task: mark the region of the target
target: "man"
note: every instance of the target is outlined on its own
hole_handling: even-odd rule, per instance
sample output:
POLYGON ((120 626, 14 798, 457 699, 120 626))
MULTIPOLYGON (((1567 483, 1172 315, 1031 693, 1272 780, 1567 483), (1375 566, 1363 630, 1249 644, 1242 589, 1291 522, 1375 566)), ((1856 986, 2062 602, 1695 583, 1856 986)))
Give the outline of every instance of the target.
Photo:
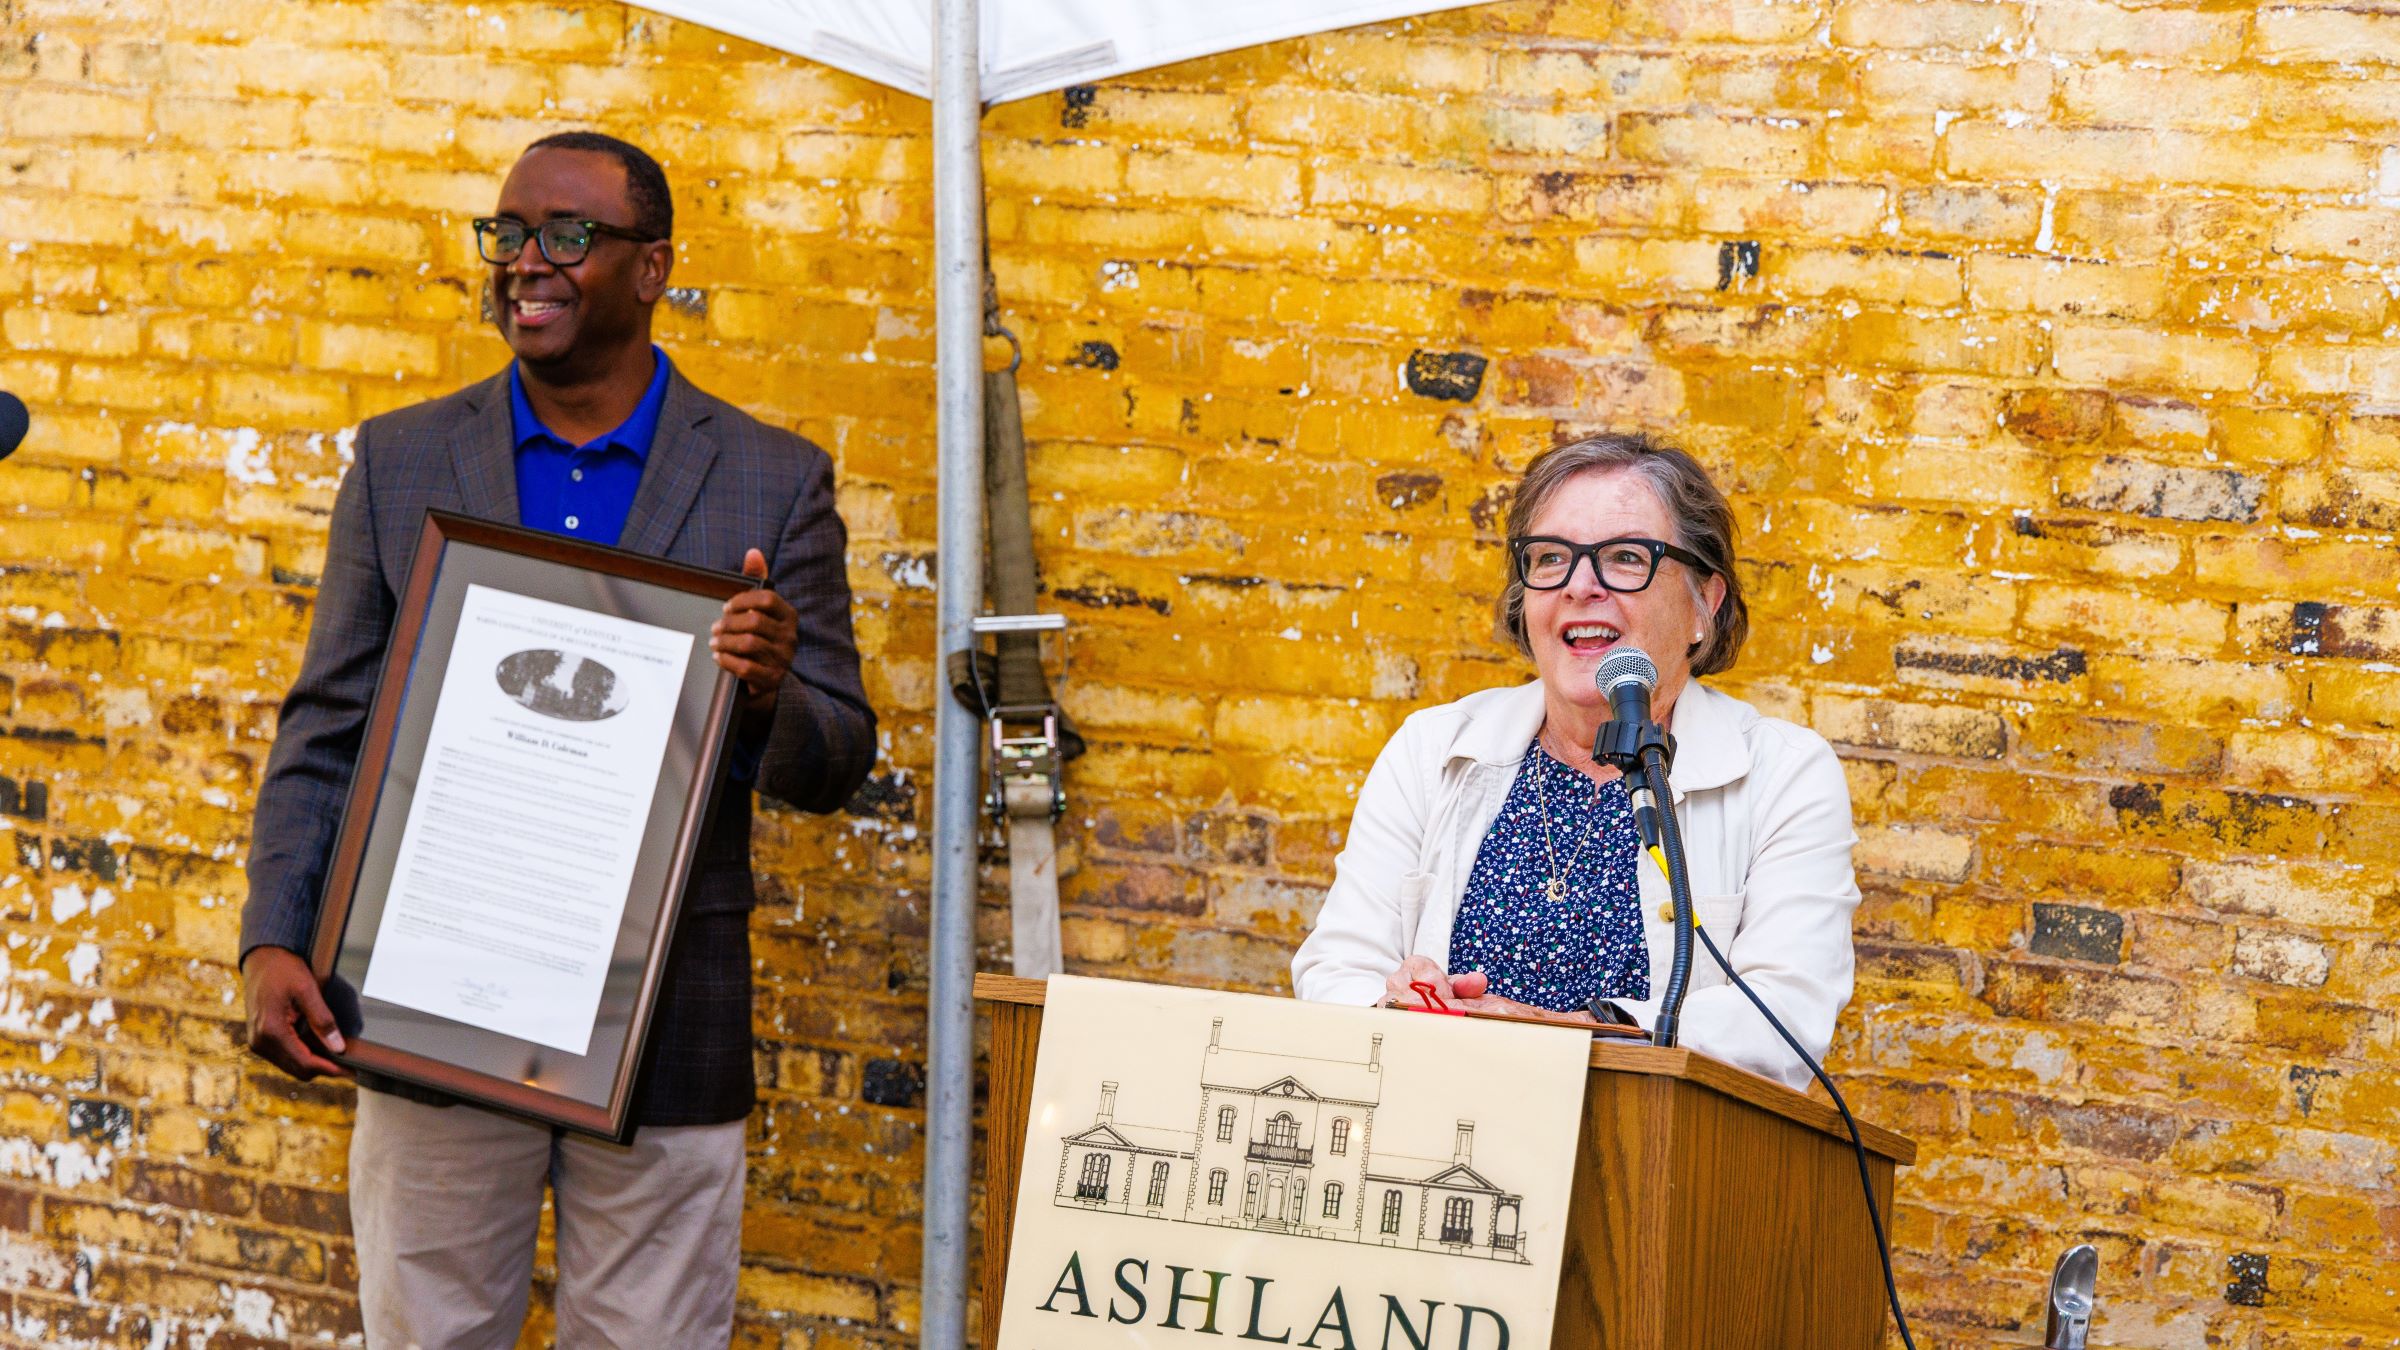
MULTIPOLYGON (((714 660, 744 685, 730 773, 805 810, 833 810, 862 782, 874 755, 874 721, 860 682, 829 459, 820 450, 692 387, 651 343, 651 318, 674 263, 671 198, 662 170, 641 149, 602 135, 569 132, 536 142, 507 175, 494 217, 475 222, 495 322, 517 357, 509 370, 450 396, 366 421, 337 500, 310 639, 259 791, 241 946, 251 1049, 300 1079, 336 1072, 342 1036, 304 960, 335 833, 423 512, 437 506, 749 575, 763 584, 728 601, 711 637, 714 660)), ((556 1200, 557 1334, 562 1346, 724 1346, 730 1337, 744 1182, 744 1122, 753 1104, 748 933, 750 794, 724 791, 698 851, 652 1026, 650 1062, 633 1103, 638 1132, 629 1148, 600 1144, 383 1080, 362 1081, 351 1158, 351 1202, 367 1341, 376 1347, 513 1347, 523 1320, 543 1186, 556 1200)))

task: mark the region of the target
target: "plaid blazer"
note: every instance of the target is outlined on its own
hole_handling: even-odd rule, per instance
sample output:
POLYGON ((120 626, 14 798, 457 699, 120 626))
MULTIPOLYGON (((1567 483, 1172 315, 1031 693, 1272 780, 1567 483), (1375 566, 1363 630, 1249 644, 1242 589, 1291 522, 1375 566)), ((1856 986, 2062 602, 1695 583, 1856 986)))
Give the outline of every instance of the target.
MULTIPOLYGON (((304 663, 279 713, 278 732, 257 797, 240 951, 268 944, 307 953, 335 836, 424 512, 435 507, 518 524, 511 401, 505 372, 451 395, 368 420, 358 429, 354 462, 339 488, 304 663)), ((830 459, 818 448, 697 389, 677 371, 670 375, 659 426, 620 540, 624 548, 720 570, 738 571, 746 550, 757 546, 768 558, 771 585, 798 611, 798 653, 780 694, 755 787, 800 809, 837 809, 863 781, 875 757, 875 722, 861 683, 845 569, 846 531, 836 512, 830 459)), ((748 912, 755 900, 750 863, 751 793, 721 792, 699 846, 650 1033, 649 1058, 634 1102, 634 1120, 649 1125, 713 1124, 742 1119, 754 1105, 748 912)), ((449 1099, 383 1079, 365 1085, 426 1100, 449 1099)))

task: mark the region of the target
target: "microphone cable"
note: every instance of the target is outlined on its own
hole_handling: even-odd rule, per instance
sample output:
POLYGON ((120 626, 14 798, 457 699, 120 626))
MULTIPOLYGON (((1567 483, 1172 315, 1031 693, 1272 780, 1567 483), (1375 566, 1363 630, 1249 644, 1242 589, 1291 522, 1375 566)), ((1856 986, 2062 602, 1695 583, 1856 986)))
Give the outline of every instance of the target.
MULTIPOLYGON (((1812 1073, 1816 1082, 1824 1087, 1848 1131, 1876 1244, 1889 1305, 1905 1350, 1916 1350, 1897 1290, 1888 1239, 1875 1202, 1866 1152, 1859 1127, 1844 1098, 1817 1061, 1807 1053, 1748 984, 1736 973, 1699 920, 1696 911, 1690 916, 1692 929, 1720 969, 1812 1073)), ((1669 873, 1663 851, 1653 848, 1650 854, 1663 873, 1669 873)))

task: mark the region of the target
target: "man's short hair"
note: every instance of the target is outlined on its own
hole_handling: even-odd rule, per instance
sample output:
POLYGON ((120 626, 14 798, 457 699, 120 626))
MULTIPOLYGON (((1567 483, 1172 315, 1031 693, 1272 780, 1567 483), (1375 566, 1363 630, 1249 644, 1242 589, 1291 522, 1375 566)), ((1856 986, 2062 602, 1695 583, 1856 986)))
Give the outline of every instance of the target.
POLYGON ((627 193, 636 217, 628 226, 661 240, 673 237, 673 202, 667 179, 658 161, 637 146, 606 134, 588 131, 567 131, 545 136, 527 147, 526 153, 545 148, 594 152, 608 155, 623 165, 627 180, 627 193))

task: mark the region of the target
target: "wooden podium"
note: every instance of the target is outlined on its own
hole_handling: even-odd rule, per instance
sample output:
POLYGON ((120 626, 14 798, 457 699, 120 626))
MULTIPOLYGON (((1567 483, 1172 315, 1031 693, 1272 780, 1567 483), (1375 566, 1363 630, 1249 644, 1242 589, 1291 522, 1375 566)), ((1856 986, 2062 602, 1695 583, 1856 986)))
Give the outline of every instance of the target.
MULTIPOLYGON (((1689 1050, 1595 1040, 1572 1190, 1553 1346, 1566 1350, 1874 1350, 1889 1321, 1880 1269, 1847 1134, 1832 1107, 1689 1050)), ((974 992, 992 1016, 986 1155, 982 1321, 986 1346, 997 1333, 1042 1016, 1043 981, 979 973, 974 992)), ((1876 1203, 1888 1229, 1894 1165, 1914 1162, 1915 1145, 1895 1133, 1861 1122, 1876 1203)))

